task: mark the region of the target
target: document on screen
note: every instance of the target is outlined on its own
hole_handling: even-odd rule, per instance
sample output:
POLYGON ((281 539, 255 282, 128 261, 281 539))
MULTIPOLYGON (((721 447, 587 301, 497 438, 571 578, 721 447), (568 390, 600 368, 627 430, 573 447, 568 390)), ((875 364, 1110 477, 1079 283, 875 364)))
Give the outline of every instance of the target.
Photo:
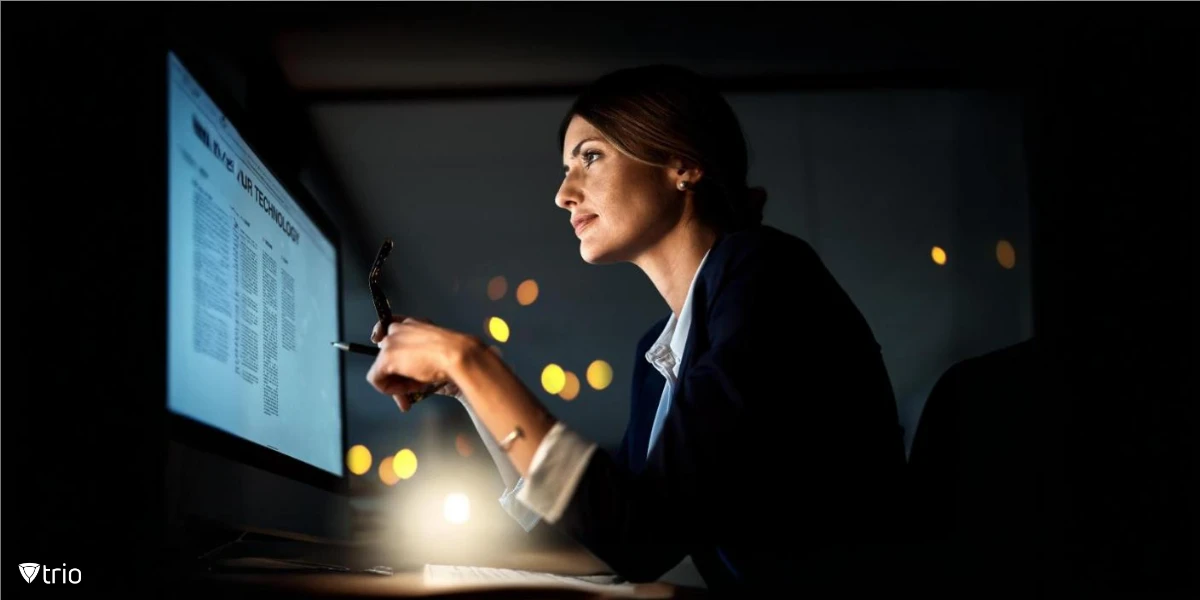
POLYGON ((212 102, 208 100, 180 64, 171 61, 169 73, 168 280, 168 404, 171 410, 341 476, 342 468, 339 356, 330 345, 339 332, 337 251, 335 245, 212 102))

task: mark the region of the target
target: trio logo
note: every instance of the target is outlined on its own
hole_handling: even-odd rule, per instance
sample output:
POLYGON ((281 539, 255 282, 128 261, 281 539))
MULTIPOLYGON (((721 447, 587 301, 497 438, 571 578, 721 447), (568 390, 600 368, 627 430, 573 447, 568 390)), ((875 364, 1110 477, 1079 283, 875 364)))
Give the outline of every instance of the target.
POLYGON ((38 577, 40 571, 42 575, 42 581, 49 584, 58 583, 66 583, 77 584, 81 582, 81 573, 80 569, 76 568, 67 569, 65 563, 59 568, 54 568, 44 567, 38 563, 22 563, 19 565, 22 576, 29 584, 38 577))

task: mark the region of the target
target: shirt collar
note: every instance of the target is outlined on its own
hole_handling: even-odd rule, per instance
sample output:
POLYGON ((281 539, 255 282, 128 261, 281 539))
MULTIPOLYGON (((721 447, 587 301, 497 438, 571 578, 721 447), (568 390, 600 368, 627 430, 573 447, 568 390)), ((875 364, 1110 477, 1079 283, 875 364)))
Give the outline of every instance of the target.
POLYGON ((653 364, 665 366, 670 369, 675 370, 683 355, 691 326, 693 298, 696 284, 700 273, 709 255, 710 249, 703 257, 690 284, 688 293, 678 315, 672 313, 659 337, 646 354, 646 359, 653 364))

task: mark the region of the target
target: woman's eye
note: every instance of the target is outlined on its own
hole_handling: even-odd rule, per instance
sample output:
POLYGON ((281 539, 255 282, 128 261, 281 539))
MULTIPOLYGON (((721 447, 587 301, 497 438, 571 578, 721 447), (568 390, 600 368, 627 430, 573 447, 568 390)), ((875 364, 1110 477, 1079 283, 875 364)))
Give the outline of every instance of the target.
POLYGON ((600 153, 595 151, 585 151, 582 155, 584 159, 586 165, 589 166, 596 160, 600 157, 600 153))

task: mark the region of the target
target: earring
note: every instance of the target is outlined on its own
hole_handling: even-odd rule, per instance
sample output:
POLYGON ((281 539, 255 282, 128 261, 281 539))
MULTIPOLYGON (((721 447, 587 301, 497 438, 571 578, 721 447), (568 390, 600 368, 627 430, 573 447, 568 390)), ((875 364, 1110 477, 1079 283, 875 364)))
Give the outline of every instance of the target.
POLYGON ((681 191, 682 191, 686 190, 687 186, 687 182, 682 180, 677 183, 677 188, 681 191))

